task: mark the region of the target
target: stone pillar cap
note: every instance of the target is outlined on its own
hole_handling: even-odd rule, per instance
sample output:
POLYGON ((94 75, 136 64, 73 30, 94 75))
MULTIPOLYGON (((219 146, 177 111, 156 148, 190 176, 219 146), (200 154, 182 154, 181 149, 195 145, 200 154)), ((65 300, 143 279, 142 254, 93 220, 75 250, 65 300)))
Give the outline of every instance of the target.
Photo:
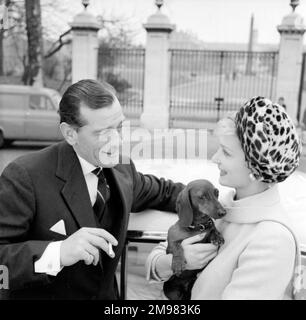
POLYGON ((295 33, 304 33, 306 29, 303 21, 303 17, 295 12, 292 12, 284 17, 282 21, 281 25, 277 26, 277 29, 280 33, 284 32, 295 33))
POLYGON ((70 25, 72 29, 79 29, 94 30, 96 31, 100 29, 100 26, 95 16, 84 10, 84 11, 76 15, 70 25))
POLYGON ((170 33, 171 32, 175 29, 175 25, 170 23, 170 21, 168 17, 159 11, 158 12, 152 15, 148 18, 147 23, 143 24, 144 28, 148 31, 153 31, 166 32, 170 33))

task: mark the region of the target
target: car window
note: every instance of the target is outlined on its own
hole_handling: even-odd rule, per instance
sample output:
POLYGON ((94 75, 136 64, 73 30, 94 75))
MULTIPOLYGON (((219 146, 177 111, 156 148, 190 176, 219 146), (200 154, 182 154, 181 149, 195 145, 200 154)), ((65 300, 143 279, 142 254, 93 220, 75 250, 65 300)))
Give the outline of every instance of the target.
POLYGON ((23 109, 25 104, 25 101, 27 97, 28 96, 16 94, 0 93, 0 106, 11 110, 16 109, 23 109))
POLYGON ((39 110, 46 110, 48 109, 48 105, 46 99, 46 97, 41 95, 31 95, 30 98, 30 109, 39 110))
POLYGON ((50 98, 46 97, 45 100, 46 98, 46 109, 49 110, 55 110, 55 107, 50 98))

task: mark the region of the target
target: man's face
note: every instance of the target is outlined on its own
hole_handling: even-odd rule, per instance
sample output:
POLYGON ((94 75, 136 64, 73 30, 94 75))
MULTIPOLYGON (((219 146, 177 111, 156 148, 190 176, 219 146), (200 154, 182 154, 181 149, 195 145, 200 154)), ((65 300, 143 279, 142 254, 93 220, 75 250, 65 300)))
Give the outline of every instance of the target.
POLYGON ((104 107, 99 109, 91 109, 84 105, 80 105, 80 115, 86 124, 77 130, 77 138, 74 147, 75 151, 83 158, 95 166, 112 167, 118 164, 119 160, 119 155, 121 140, 120 133, 124 117, 121 106, 117 98, 115 98, 113 104, 108 107, 104 107))

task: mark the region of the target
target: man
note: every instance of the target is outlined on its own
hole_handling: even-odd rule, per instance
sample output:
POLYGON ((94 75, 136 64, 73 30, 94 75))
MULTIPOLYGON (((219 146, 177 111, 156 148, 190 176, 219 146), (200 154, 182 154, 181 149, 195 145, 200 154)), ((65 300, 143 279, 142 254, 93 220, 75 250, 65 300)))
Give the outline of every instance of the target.
POLYGON ((116 287, 115 273, 125 240, 129 213, 151 208, 170 211, 175 211, 175 201, 183 185, 137 172, 132 161, 122 165, 124 159, 120 156, 118 144, 108 142, 118 139, 118 134, 124 118, 120 104, 109 85, 92 80, 82 80, 70 86, 64 94, 60 103, 60 129, 65 140, 42 150, 19 158, 8 165, 3 172, 0 181, 0 264, 9 267, 9 299, 115 299, 119 297, 116 287))

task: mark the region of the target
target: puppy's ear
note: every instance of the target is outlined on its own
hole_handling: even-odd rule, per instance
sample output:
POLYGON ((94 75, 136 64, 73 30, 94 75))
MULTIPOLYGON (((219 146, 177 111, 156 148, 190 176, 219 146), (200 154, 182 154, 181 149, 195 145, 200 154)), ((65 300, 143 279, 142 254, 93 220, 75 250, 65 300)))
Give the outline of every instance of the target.
POLYGON ((182 227, 187 227, 191 225, 193 220, 193 212, 190 201, 189 194, 189 188, 185 187, 180 193, 178 196, 176 203, 176 208, 179 218, 179 225, 182 227))

